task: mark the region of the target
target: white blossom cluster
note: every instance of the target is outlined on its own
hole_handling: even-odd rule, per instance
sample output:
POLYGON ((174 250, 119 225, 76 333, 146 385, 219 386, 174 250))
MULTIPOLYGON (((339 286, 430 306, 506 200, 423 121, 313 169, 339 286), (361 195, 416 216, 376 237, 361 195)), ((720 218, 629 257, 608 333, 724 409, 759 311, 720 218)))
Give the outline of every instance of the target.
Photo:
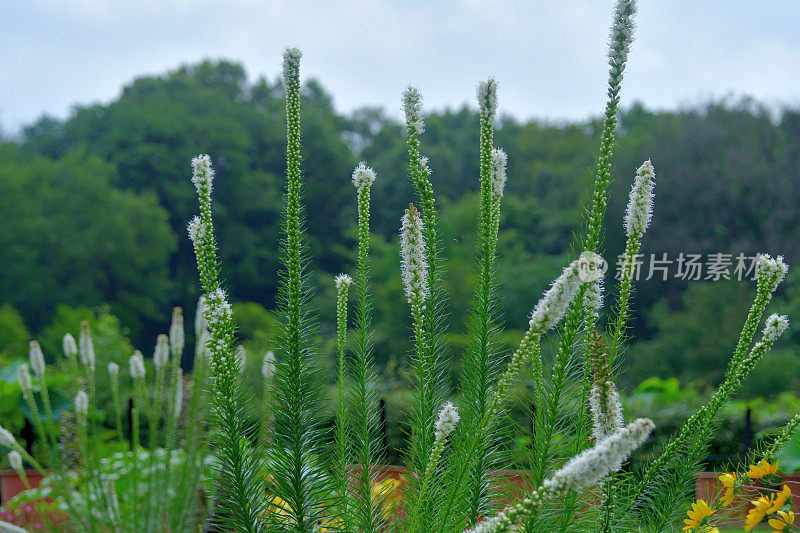
POLYGON ((763 332, 763 341, 770 343, 774 343, 789 326, 789 321, 787 316, 785 315, 772 314, 767 318, 763 332))
POLYGON ((569 490, 580 491, 598 482, 610 473, 618 470, 631 452, 643 444, 655 426, 650 419, 637 419, 595 446, 578 454, 526 498, 500 512, 495 516, 477 524, 465 533, 491 533, 512 531, 515 521, 528 515, 542 504, 545 499, 563 494, 569 490))
POLYGON ((299 76, 299 70, 300 60, 302 57, 302 52, 297 48, 291 47, 287 47, 284 52, 283 57, 283 74, 284 80, 299 76))
POLYGON ((7 448, 16 449, 18 445, 12 433, 6 429, 0 426, 0 444, 7 448))
POLYGON ((262 363, 261 373, 263 378, 267 380, 271 379, 275 372, 276 366, 275 360, 276 361, 274 353, 271 351, 267 351, 264 355, 262 363))
POLYGON ((653 208, 655 174, 654 169, 648 158, 637 170, 629 197, 624 220, 624 226, 628 237, 643 235, 649 225, 652 218, 653 208))
POLYGON ((82 322, 79 338, 79 350, 82 364, 93 370, 95 366, 95 355, 93 343, 88 323, 86 322, 82 322))
POLYGON ((598 482, 610 473, 617 471, 632 452, 644 443, 655 426, 651 419, 639 418, 618 430, 614 433, 594 446, 576 455, 543 484, 544 488, 560 493, 567 489, 575 491, 580 491, 598 482))
POLYGON ((198 300, 195 316, 195 333, 198 338, 200 337, 203 331, 207 330, 208 324, 205 314, 206 310, 206 300, 205 296, 201 295, 198 300))
POLYGON ((117 363, 113 362, 109 362, 107 366, 108 373, 112 380, 116 380, 118 379, 119 371, 119 367, 117 363))
POLYGON ((44 376, 46 367, 43 353, 39 344, 36 340, 29 343, 29 357, 31 368, 36 376, 41 379, 44 376))
POLYGON ((589 395, 589 402, 594 421, 593 428, 593 432, 596 442, 600 442, 623 426, 624 421, 622 408, 618 392, 613 382, 609 381, 605 383, 605 390, 602 390, 600 385, 594 384, 591 389, 589 395))
POLYGON ((352 277, 346 274, 338 274, 334 279, 334 281, 337 291, 340 291, 348 286, 353 284, 353 281, 352 277))
POLYGON ((174 354, 181 354, 183 351, 185 343, 185 339, 184 322, 182 310, 179 306, 173 309, 172 321, 170 327, 169 338, 169 342, 171 349, 174 354))
POLYGON ((497 83, 494 78, 490 78, 486 81, 480 82, 477 88, 477 97, 481 116, 487 119, 492 123, 495 119, 498 105, 497 90, 497 83))
POLYGON ((609 63, 618 70, 627 62, 634 27, 632 17, 637 8, 635 0, 618 0, 615 10, 614 24, 611 29, 609 57, 609 63))
POLYGON ((450 401, 444 404, 439 413, 434 427, 435 431, 435 441, 442 441, 450 436, 453 432, 460 419, 460 417, 456 408, 450 401))
POLYGON ((199 193, 204 190, 211 192, 213 183, 214 173, 211 163, 211 159, 209 155, 205 154, 200 154, 192 159, 191 164, 193 173, 191 179, 196 188, 199 193))
POLYGON ((401 250, 401 273, 407 299, 409 303, 424 302, 428 293, 428 266, 425 254, 425 246, 423 238, 423 222, 418 212, 412 207, 406 210, 402 220, 400 244, 401 250))
POLYGON ((655 426, 650 419, 637 419, 595 446, 578 454, 526 498, 500 512, 495 516, 479 523, 466 533, 491 533, 511 531, 515 521, 528 515, 548 498, 564 494, 568 490, 580 491, 595 484, 609 474, 618 470, 631 452, 643 444, 655 426))
POLYGON ((143 356, 137 349, 129 359, 129 368, 130 374, 133 379, 143 379, 145 376, 145 370, 143 356))
POLYGON ((529 323, 532 329, 542 333, 554 327, 566 313, 571 302, 577 294, 582 282, 578 274, 578 259, 568 265, 545 293, 533 310, 529 323))
POLYGON ((209 324, 221 324, 228 320, 232 315, 232 309, 225 292, 222 288, 217 288, 216 290, 209 294, 206 300, 207 310, 207 314, 206 318, 209 324))
POLYGON ((197 353, 202 357, 206 359, 210 358, 210 352, 208 347, 208 343, 210 339, 210 333, 207 328, 201 331, 197 341, 196 348, 197 353))
POLYGON ((77 355, 78 349, 76 342, 74 338, 71 334, 67 333, 63 339, 62 346, 64 354, 69 358, 73 357, 77 355))
POLYGON ((8 453, 8 459, 10 467, 17 472, 23 472, 23 464, 21 454, 17 450, 13 450, 8 453))
POLYGON ((364 162, 360 162, 354 170, 352 174, 352 182, 359 193, 366 189, 369 189, 376 179, 376 175, 373 169, 367 166, 364 162))
POLYGON ((493 192, 496 197, 502 197, 507 179, 506 169, 507 163, 507 154, 502 148, 494 148, 491 153, 492 172, 491 173, 491 181, 493 192))
POLYGON ((176 382, 175 385, 175 394, 173 408, 173 413, 176 418, 180 416, 182 410, 183 400, 183 374, 181 369, 178 369, 176 382))
POLYGON ((403 107, 407 130, 413 130, 418 134, 423 133, 425 125, 422 110, 422 97, 418 88, 413 86, 408 86, 403 94, 403 107))
POLYGON ((74 399, 74 406, 77 413, 81 415, 86 415, 88 411, 88 397, 85 391, 79 390, 74 399))
POLYGON ((427 157, 421 156, 419 159, 419 168, 422 175, 429 177, 433 174, 428 164, 429 161, 427 157))
POLYGON ((195 246, 202 242, 205 236, 205 227, 202 222, 201 218, 198 216, 194 216, 187 225, 187 232, 190 239, 195 246))
POLYGON ((158 335, 153 357, 153 361, 156 368, 162 368, 169 362, 169 341, 167 336, 163 334, 158 335))
POLYGON ((761 279, 765 276, 769 279, 774 278, 778 279, 776 285, 782 281, 788 271, 788 266, 784 261, 783 256, 779 255, 775 258, 773 258, 767 254, 759 254, 757 260, 756 267, 757 279, 761 279))
POLYGON ((23 395, 27 395, 31 391, 32 385, 29 369, 27 364, 21 363, 17 368, 18 380, 21 390, 22 388, 23 395))

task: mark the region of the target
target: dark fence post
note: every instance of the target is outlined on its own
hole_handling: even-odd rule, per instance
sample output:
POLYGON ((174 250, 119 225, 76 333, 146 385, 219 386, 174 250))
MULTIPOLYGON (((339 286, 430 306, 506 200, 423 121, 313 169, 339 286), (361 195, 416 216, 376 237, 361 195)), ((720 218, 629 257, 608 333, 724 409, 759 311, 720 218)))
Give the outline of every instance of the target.
POLYGON ((742 437, 742 441, 744 449, 744 457, 746 457, 752 442, 753 434, 751 411, 750 406, 746 410, 742 437))
POLYGON ((388 450, 387 420, 386 408, 386 404, 385 399, 381 398, 379 402, 380 424, 382 439, 383 450, 388 450))

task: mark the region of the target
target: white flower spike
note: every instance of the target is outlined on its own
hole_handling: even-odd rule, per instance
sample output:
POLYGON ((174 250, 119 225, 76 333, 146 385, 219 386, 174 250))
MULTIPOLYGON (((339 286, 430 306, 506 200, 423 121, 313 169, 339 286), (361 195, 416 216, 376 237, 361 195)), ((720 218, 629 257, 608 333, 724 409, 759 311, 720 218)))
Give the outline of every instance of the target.
POLYGON ((79 345, 79 350, 82 364, 92 369, 93 370, 95 366, 95 355, 92 336, 91 335, 90 327, 87 321, 83 321, 80 326, 79 345))
POLYGON ((68 333, 64 336, 62 345, 64 354, 69 358, 75 356, 78 352, 78 348, 74 337, 68 333))
POLYGON ((772 314, 767 318, 763 332, 763 337, 766 342, 774 343, 789 326, 789 321, 787 316, 785 315, 772 314))
POLYGON ((624 226, 628 237, 635 236, 640 236, 644 234, 652 218, 653 208, 655 173, 650 160, 646 160, 638 169, 630 193, 624 221, 624 226))
POLYGON ((422 97, 418 88, 413 86, 408 86, 403 94, 403 106, 407 130, 410 132, 412 129, 418 134, 424 133, 424 119, 422 111, 422 97))
POLYGON ((18 448, 18 444, 15 439, 15 438, 11 432, 1 426, 0 427, 0 444, 7 448, 14 449, 18 448))
POLYGON ((456 408, 451 402, 447 402, 443 406, 438 415, 438 417, 435 423, 435 440, 440 441, 446 439, 453 433, 460 419, 460 417, 456 408))
POLYGON ((10 467, 17 472, 23 471, 23 464, 21 454, 17 450, 13 450, 8 453, 8 459, 10 467))
POLYGON ((578 259, 567 266, 537 304, 534 309, 529 323, 531 327, 542 334, 556 325, 566 313, 571 302, 577 294, 582 282, 578 274, 578 259))
POLYGON ((767 254, 759 254, 757 260, 757 278, 760 279, 763 277, 772 278, 777 278, 777 284, 780 284, 788 271, 788 266, 784 261, 783 256, 779 255, 775 258, 773 258, 767 254))
POLYGON ((143 379, 145 376, 145 370, 143 356, 137 349, 129 360, 129 366, 130 374, 133 379, 143 379))
POLYGON ((191 180, 198 192, 205 190, 211 191, 212 189, 214 175, 214 171, 211 164, 211 158, 206 154, 200 154, 192 159, 191 164, 193 173, 191 180))
POLYGON ((334 281, 337 291, 339 291, 346 287, 347 287, 353 284, 353 280, 352 277, 346 274, 340 274, 335 277, 334 281))
POLYGON ((158 335, 156 346, 154 352, 153 361, 156 368, 162 368, 169 362, 169 338, 164 334, 158 335))
POLYGON ((32 385, 31 378, 29 370, 28 365, 23 363, 17 367, 18 381, 23 394, 27 395, 31 391, 32 385))
POLYGON ((492 163, 491 182, 494 195, 499 198, 503 196, 507 178, 506 172, 507 160, 507 155, 505 151, 499 148, 496 148, 491 151, 492 163))
POLYGON ((411 205, 406 211, 402 221, 400 244, 401 250, 401 273, 407 299, 409 303, 423 303, 428 295, 428 266, 425 254, 425 246, 423 238, 423 222, 418 211, 411 205))
POLYGON ((494 78, 490 78, 486 81, 480 82, 477 89, 477 95, 479 107, 481 115, 491 121, 495 120, 498 105, 497 90, 497 83, 494 78))
POLYGON ((172 352, 176 354, 181 354, 184 348, 185 340, 184 322, 182 310, 180 307, 175 307, 173 310, 172 320, 169 335, 169 342, 172 352))
POLYGON ((264 356, 263 359, 261 372, 264 379, 267 380, 271 379, 275 372, 276 366, 274 353, 271 351, 267 351, 264 356))
POLYGON ((367 166, 364 162, 360 162, 353 172, 352 177, 352 183, 360 193, 364 189, 369 189, 376 179, 376 175, 373 169, 367 166))
POLYGON ((88 397, 85 391, 81 390, 75 395, 74 404, 76 412, 81 415, 86 415, 88 411, 88 397))
POLYGON ((41 378, 44 376, 46 367, 43 353, 39 344, 36 340, 29 343, 30 352, 29 350, 29 358, 32 369, 37 378, 41 378))

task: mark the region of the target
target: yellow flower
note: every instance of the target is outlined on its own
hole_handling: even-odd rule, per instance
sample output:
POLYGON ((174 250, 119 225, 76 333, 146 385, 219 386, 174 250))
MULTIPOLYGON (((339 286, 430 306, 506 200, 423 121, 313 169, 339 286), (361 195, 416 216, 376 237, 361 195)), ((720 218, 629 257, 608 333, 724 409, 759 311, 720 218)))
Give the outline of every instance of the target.
POLYGON ((383 507, 382 515, 384 519, 388 519, 394 510, 401 497, 401 490, 402 484, 401 480, 386 477, 383 481, 373 484, 370 489, 372 500, 376 502, 383 507))
POLYGON ((278 516, 285 518, 291 517, 291 508, 288 503, 278 496, 274 496, 270 501, 269 510, 272 513, 278 516))
POLYGON ((727 489, 733 489, 736 481, 736 475, 732 473, 725 473, 720 475, 718 479, 727 489))
POLYGON ((735 474, 725 473, 718 478, 725 488, 725 492, 720 502, 721 507, 726 507, 731 504, 735 497, 735 488, 736 478, 735 474))
POLYGON ((747 474, 750 479, 759 479, 766 475, 775 474, 777 471, 779 461, 774 464, 776 465, 771 465, 766 459, 762 459, 757 465, 750 465, 750 469, 747 474))
POLYGON ((773 518, 768 521, 768 524, 774 529, 773 533, 779 533, 783 531, 788 525, 792 525, 794 522, 794 516, 793 512, 789 511, 790 512, 779 511, 778 514, 780 518, 779 519, 773 518))
POLYGON ((767 498, 763 496, 751 502, 754 507, 748 512, 744 529, 746 531, 750 531, 765 518, 766 512, 771 506, 773 502, 772 498, 767 498))
POLYGON ((776 512, 783 508, 784 504, 786 503, 787 499, 791 498, 792 493, 789 487, 785 483, 781 492, 775 497, 773 505, 766 511, 767 514, 771 514, 776 512))
POLYGON ((682 530, 688 530, 696 528, 708 517, 714 514, 717 510, 712 510, 703 499, 699 499, 691 505, 691 509, 687 513, 688 518, 683 520, 686 526, 682 530))

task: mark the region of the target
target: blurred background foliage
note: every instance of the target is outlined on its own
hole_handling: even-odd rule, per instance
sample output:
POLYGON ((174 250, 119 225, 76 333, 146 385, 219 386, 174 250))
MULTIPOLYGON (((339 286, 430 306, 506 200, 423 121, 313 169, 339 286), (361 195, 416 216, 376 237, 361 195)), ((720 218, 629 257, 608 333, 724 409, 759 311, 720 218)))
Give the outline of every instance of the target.
MULTIPOLYGON (((59 354, 64 332, 76 334, 81 320, 90 319, 104 359, 124 363, 134 346, 151 355, 156 335, 167 330, 171 306, 182 305, 191 318, 198 293, 196 268, 184 225, 197 208, 188 161, 200 151, 211 154, 217 171, 215 212, 225 276, 256 380, 262 354, 270 348, 276 325, 272 310, 278 279, 278 248, 285 151, 284 104, 280 82, 264 78, 250 81, 241 64, 224 61, 208 61, 132 81, 112 103, 77 106, 65 121, 45 116, 0 144, 0 358, 2 395, 11 394, 7 369, 26 356, 28 339, 39 339, 50 362, 59 354)), ((655 217, 641 253, 677 257, 679 253, 783 254, 791 266, 800 260, 800 179, 800 109, 775 111, 747 98, 712 101, 686 109, 652 111, 635 102, 621 114, 605 252, 612 266, 623 246, 622 216, 633 173, 643 159, 652 158, 657 174, 655 217)), ((396 244, 399 216, 414 196, 406 171, 406 149, 395 110, 364 108, 346 115, 339 113, 322 85, 312 78, 304 84, 303 132, 306 211, 325 351, 333 362, 335 297, 331 279, 339 272, 352 272, 355 258, 355 195, 349 179, 353 167, 362 158, 378 172, 372 203, 376 357, 383 372, 389 418, 403 396, 409 324, 403 301, 396 244)), ((502 317, 509 329, 503 341, 515 344, 539 295, 565 262, 591 187, 599 120, 576 122, 524 121, 502 114, 495 141, 509 153, 509 181, 504 202, 498 264, 502 317)), ((662 281, 659 276, 638 283, 632 337, 621 365, 621 382, 637 409, 642 382, 655 376, 700 399, 719 382, 754 293, 753 281, 662 281)), ((473 283, 478 171, 478 116, 472 107, 431 112, 422 142, 442 211, 442 232, 454 329, 450 338, 456 362, 463 346, 463 324, 473 283)), ((757 369, 740 396, 741 402, 780 401, 782 391, 800 391, 800 274, 794 269, 772 307, 794 318, 792 333, 757 369)))

